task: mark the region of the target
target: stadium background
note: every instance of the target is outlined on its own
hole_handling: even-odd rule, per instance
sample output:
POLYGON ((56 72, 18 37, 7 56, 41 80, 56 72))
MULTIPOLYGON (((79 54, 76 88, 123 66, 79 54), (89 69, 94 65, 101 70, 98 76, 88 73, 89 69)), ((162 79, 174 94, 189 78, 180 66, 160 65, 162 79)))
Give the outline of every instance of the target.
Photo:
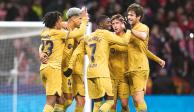
MULTIPOLYGON (((57 10, 64 13, 64 19, 66 19, 65 14, 68 9, 75 6, 78 7, 86 6, 90 15, 90 21, 93 23, 92 26, 93 31, 96 27, 95 20, 99 15, 104 14, 110 16, 117 13, 120 13, 124 15, 128 5, 134 2, 140 3, 144 8, 145 13, 143 23, 147 24, 150 28, 150 37, 149 48, 152 52, 166 61, 166 65, 165 69, 161 69, 159 65, 151 61, 150 64, 151 72, 147 87, 147 94, 146 99, 150 112, 194 112, 192 108, 194 101, 194 42, 193 38, 194 28, 194 14, 193 12, 194 0, 5 0, 0 0, 0 21, 41 21, 42 16, 49 11, 57 10)), ((42 87, 39 75, 39 68, 38 47, 40 43, 38 36, 26 38, 8 39, 0 40, 0 112, 16 112, 13 108, 14 102, 13 103, 14 97, 14 83, 17 85, 17 112, 36 112, 40 112, 45 102, 44 91, 42 87), (14 59, 20 60, 17 69, 18 73, 17 74, 18 81, 14 82, 14 71, 14 59)), ((130 101, 131 111, 135 111, 132 105, 132 101, 130 101)), ((0 28, 0 33, 6 31, 0 28)), ((120 107, 118 104, 118 110, 120 107)))

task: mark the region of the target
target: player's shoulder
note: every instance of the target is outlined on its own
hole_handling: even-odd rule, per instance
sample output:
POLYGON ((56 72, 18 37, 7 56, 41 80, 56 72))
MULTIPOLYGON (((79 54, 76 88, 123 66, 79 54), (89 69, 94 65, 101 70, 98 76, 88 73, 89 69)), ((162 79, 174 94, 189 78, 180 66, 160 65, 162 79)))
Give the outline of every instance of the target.
POLYGON ((49 36, 50 35, 50 31, 49 28, 43 28, 40 34, 41 38, 46 37, 44 36, 49 36))
POLYGON ((149 28, 146 24, 142 23, 140 23, 141 28, 149 29, 149 28))
POLYGON ((131 34, 131 30, 127 30, 126 33, 127 34, 131 34))
POLYGON ((105 29, 98 29, 93 33, 97 34, 102 33, 109 33, 111 32, 105 29))

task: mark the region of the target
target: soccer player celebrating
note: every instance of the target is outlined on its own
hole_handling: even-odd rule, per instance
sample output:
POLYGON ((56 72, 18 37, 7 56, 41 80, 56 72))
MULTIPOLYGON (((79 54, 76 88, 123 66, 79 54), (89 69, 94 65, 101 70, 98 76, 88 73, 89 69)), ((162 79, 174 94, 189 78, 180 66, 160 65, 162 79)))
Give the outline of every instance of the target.
MULTIPOLYGON (((81 23, 81 22, 85 23, 84 21, 80 21, 82 20, 82 16, 81 13, 82 13, 81 9, 73 7, 68 10, 66 15, 68 19, 67 23, 67 27, 66 29, 71 32, 72 31, 76 32, 77 28, 79 28, 81 23)), ((64 51, 63 52, 63 56, 62 67, 65 71, 67 69, 68 65, 70 59, 74 49, 76 48, 78 43, 78 39, 68 39, 65 43, 64 51)), ((65 109, 65 111, 67 107, 71 105, 73 96, 72 97, 72 93, 74 89, 73 87, 72 89, 73 83, 76 81, 72 82, 72 77, 65 77, 63 74, 63 90, 65 101, 65 105, 64 103, 65 109)), ((79 108, 85 104, 82 101, 81 103, 82 99, 81 101, 78 102, 77 100, 76 105, 76 111, 77 109, 78 108, 79 108)), ((85 9, 84 9, 85 11, 87 10, 85 9)))
MULTIPOLYGON (((128 112, 129 110, 128 103, 128 99, 130 94, 129 87, 130 85, 128 80, 124 75, 124 74, 128 68, 127 56, 128 50, 128 46, 112 45, 111 47, 111 51, 114 51, 110 53, 109 64, 109 69, 110 67, 112 81, 115 89, 115 103, 113 107, 113 109, 116 109, 116 105, 117 95, 120 97, 122 106, 122 112, 128 112), (114 83, 115 81, 115 85, 114 83), (118 64, 115 64, 116 63, 118 64)), ((123 17, 119 14, 115 14, 117 15, 113 15, 111 19, 113 29, 116 35, 120 36, 121 38, 125 36, 126 37, 131 37, 131 31, 126 29, 125 26, 126 22, 123 17)), ((156 56, 151 52, 147 49, 145 51, 146 56, 151 59, 159 63, 163 60, 156 56)), ((117 110, 112 110, 112 112, 116 111, 117 110)))
POLYGON ((113 104, 114 103, 113 98, 114 95, 112 89, 112 83, 110 77, 110 73, 108 65, 110 48, 109 50, 110 45, 115 43, 121 45, 127 45, 129 40, 128 38, 121 38, 109 31, 107 31, 111 29, 111 22, 109 17, 102 15, 97 20, 98 29, 90 35, 84 38, 80 43, 73 53, 72 58, 78 55, 86 50, 87 53, 89 58, 89 62, 87 76, 89 95, 89 97, 94 100, 94 105, 93 112, 98 112, 100 111, 105 112, 109 111, 113 104), (101 98, 105 98, 105 102, 103 103, 101 98))
MULTIPOLYGON (((148 46, 149 34, 149 27, 139 21, 143 18, 143 9, 139 4, 133 3, 135 4, 132 4, 128 7, 127 12, 128 16, 127 16, 129 24, 132 26, 131 33, 132 34, 128 46, 128 70, 126 76, 128 78, 130 85, 130 92, 131 92, 135 107, 137 112, 147 112, 147 107, 146 103, 144 99, 144 95, 146 90, 146 84, 148 79, 149 73, 149 65, 148 60, 146 55, 146 51, 148 46)), ((166 61, 160 60, 158 62, 163 68, 164 66, 166 61)))
MULTIPOLYGON (((84 73, 83 69, 85 68, 83 68, 84 62, 84 56, 85 52, 83 52, 81 53, 76 56, 73 56, 77 54, 73 53, 72 56, 69 61, 68 68, 64 73, 64 76, 65 74, 68 78, 72 73, 72 77, 73 83, 72 82, 73 95, 76 101, 76 105, 75 112, 83 112, 84 107, 85 103, 85 96, 84 79, 84 73)), ((80 40, 79 44, 83 44, 83 41, 80 40)), ((75 50, 74 52, 76 52, 75 50)))
MULTIPOLYGON (((124 80, 124 74, 127 70, 128 64, 127 60, 128 58, 127 51, 128 47, 126 46, 117 46, 124 49, 126 49, 120 51, 113 47, 116 45, 112 45, 110 52, 109 63, 109 68, 110 70, 113 87, 114 93, 114 104, 111 110, 111 112, 116 112, 116 108, 117 98, 119 97, 121 100, 122 108, 122 112, 128 112, 129 110, 128 102, 129 94, 129 85, 124 80)), ((111 19, 112 27, 116 35, 117 35, 121 38, 127 37, 130 38, 131 34, 129 29, 126 33, 125 26, 125 21, 122 15, 118 14, 115 15, 113 15, 111 19)))
MULTIPOLYGON (((84 20, 80 19, 83 18, 82 17, 81 13, 83 13, 84 13, 84 11, 83 9, 82 12, 81 11, 81 9, 73 7, 68 10, 66 15, 67 15, 68 20, 66 24, 65 25, 65 29, 71 32, 72 30, 75 33, 79 33, 78 29, 80 27, 81 21, 85 24, 84 20)), ((64 41, 65 45, 63 52, 63 58, 62 65, 62 69, 66 69, 68 65, 70 57, 71 57, 73 51, 77 45, 76 40, 78 39, 66 39, 68 40, 64 41)), ((70 77, 64 77, 63 75, 63 92, 65 100, 64 107, 65 111, 70 104, 71 106, 72 100, 72 78, 70 77)), ((40 57, 43 63, 46 63, 48 59, 48 56, 46 54, 42 53, 40 54, 42 54, 41 57, 40 57)), ((61 108, 62 106, 56 103, 55 108, 61 108)), ((82 103, 80 100, 78 103, 80 102, 80 105, 84 105, 84 104, 82 99, 82 103)), ((62 24, 64 28, 64 21, 62 24)), ((86 9, 85 10, 86 12, 86 9)), ((76 108, 77 110, 77 107, 76 108)))
MULTIPOLYGON (((62 23, 62 17, 61 13, 60 13, 56 11, 52 12, 49 12, 44 16, 43 21, 45 25, 45 27, 41 33, 41 39, 42 43, 40 49, 43 53, 39 55, 44 55, 45 57, 45 53, 48 57, 48 59, 46 63, 41 63, 40 70, 40 74, 43 81, 43 84, 46 90, 46 104, 44 108, 43 112, 50 112, 54 111, 54 106, 57 100, 60 101, 61 105, 63 102, 59 99, 63 97, 62 90, 62 70, 61 66, 62 64, 62 60, 64 45, 64 40, 66 40, 68 36, 68 38, 73 38, 80 37, 85 33, 86 29, 87 18, 88 18, 86 13, 83 14, 85 18, 85 23, 81 25, 79 29, 75 32, 74 31, 70 32, 60 30, 62 29, 61 21, 62 23)), ((55 109, 59 112, 63 112, 65 110, 62 108, 55 109)))

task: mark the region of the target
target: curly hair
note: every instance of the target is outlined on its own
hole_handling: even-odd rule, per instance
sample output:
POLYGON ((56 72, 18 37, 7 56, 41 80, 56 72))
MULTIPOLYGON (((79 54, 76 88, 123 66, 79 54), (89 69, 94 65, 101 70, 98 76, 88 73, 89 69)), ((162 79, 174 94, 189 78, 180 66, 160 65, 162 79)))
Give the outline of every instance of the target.
POLYGON ((62 14, 60 12, 56 11, 54 11, 46 13, 44 17, 43 18, 43 23, 44 23, 46 27, 51 28, 53 28, 58 20, 60 19, 61 16, 62 18, 62 14))

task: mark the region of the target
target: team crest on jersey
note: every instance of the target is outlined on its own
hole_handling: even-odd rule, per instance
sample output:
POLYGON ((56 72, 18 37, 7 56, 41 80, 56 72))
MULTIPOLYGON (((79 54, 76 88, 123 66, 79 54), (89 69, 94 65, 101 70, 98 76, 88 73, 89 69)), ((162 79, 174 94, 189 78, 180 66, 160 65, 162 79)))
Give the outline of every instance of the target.
POLYGON ((72 44, 68 44, 68 49, 74 48, 73 47, 73 45, 72 44))

